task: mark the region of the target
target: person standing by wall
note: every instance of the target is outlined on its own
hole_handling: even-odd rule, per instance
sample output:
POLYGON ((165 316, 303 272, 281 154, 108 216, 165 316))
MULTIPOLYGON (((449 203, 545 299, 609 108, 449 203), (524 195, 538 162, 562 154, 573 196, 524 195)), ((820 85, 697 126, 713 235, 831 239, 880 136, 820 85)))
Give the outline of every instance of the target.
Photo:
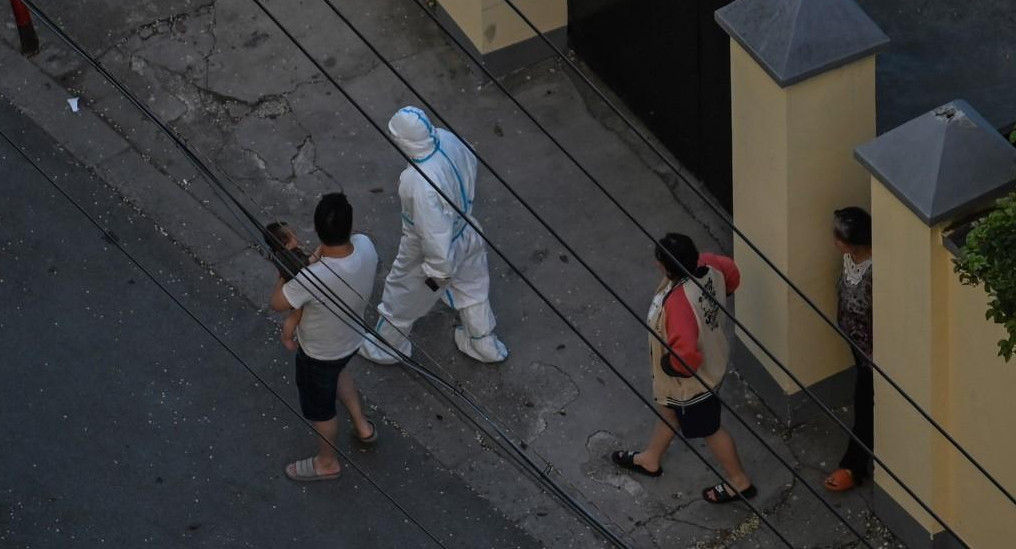
MULTIPOLYGON (((866 446, 873 449, 874 435, 874 413, 873 370, 870 364, 873 351, 873 314, 871 245, 872 241, 871 218, 867 212, 856 206, 834 211, 834 244, 843 255, 843 269, 838 281, 838 325, 857 345, 862 352, 851 349, 857 374, 854 395, 854 423, 852 432, 866 446)), ((837 469, 825 479, 825 488, 835 492, 847 491, 867 479, 872 463, 871 455, 851 437, 837 469)))
POLYGON ((659 286, 650 308, 648 323, 678 356, 672 356, 656 337, 650 334, 650 363, 653 379, 653 395, 661 414, 670 425, 657 420, 647 446, 641 452, 617 451, 611 454, 612 461, 620 467, 654 477, 662 474, 661 459, 674 437, 674 429, 678 429, 685 438, 704 438, 707 447, 723 468, 732 486, 721 483, 703 490, 702 495, 707 502, 719 504, 738 500, 738 492, 746 498, 756 497, 757 491, 744 470, 732 437, 720 424, 721 406, 719 399, 709 389, 717 390, 725 376, 730 349, 724 331, 725 317, 719 309, 718 300, 724 299, 736 290, 740 281, 739 270, 731 258, 707 253, 700 254, 692 239, 683 234, 669 233, 657 244, 656 259, 665 277, 659 286), (699 284, 691 283, 688 272, 699 284))
POLYGON ((303 311, 297 329, 298 348, 295 359, 295 380, 298 388, 301 412, 319 434, 317 455, 288 464, 285 470, 287 477, 295 481, 317 481, 337 478, 342 470, 333 446, 339 429, 335 397, 345 406, 360 441, 370 443, 377 439, 376 425, 365 417, 353 378, 346 366, 363 342, 362 318, 373 287, 378 260, 373 244, 367 236, 360 234, 351 235, 353 210, 344 193, 331 193, 323 196, 315 209, 314 226, 321 243, 315 255, 319 259, 303 269, 288 283, 280 276, 271 297, 270 306, 274 311, 283 312, 299 308, 303 311), (334 303, 345 303, 359 318, 351 318, 334 303))

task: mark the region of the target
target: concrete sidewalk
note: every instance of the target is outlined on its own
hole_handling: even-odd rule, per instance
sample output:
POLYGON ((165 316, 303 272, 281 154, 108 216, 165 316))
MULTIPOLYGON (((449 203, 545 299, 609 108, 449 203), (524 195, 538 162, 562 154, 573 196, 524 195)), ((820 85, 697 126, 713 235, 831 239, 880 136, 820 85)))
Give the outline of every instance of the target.
MULTIPOLYGON (((387 269, 400 236, 396 178, 405 163, 251 4, 243 0, 143 2, 138 6, 95 0, 54 10, 58 2, 39 2, 111 70, 262 208, 264 219, 286 219, 312 242, 311 210, 318 194, 342 188, 356 204, 358 225, 373 237, 387 269)), ((770 545, 772 536, 743 506, 715 507, 701 501, 697 493, 716 479, 687 449, 675 442, 660 479, 634 478, 617 470, 605 457, 610 450, 643 445, 654 418, 493 252, 493 300, 501 334, 513 353, 507 364, 481 366, 458 354, 449 336, 454 314, 440 307, 417 325, 418 359, 435 362, 484 404, 564 487, 635 547, 770 545)), ((43 32, 44 52, 29 62, 0 45, 0 72, 0 91, 210 272, 260 308, 275 275, 183 157, 90 69, 43 32), (64 99, 80 95, 85 112, 71 115, 64 99)), ((493 88, 410 2, 377 1, 368 12, 351 0, 336 2, 493 166, 641 315, 657 282, 651 244, 493 88)), ((676 230, 692 235, 706 251, 729 250, 729 230, 650 156, 552 60, 507 77, 505 83, 653 234, 676 230)), ((364 366, 361 387, 387 417, 504 514, 547 547, 586 546, 603 543, 531 482, 519 482, 519 471, 433 393, 400 368, 364 366)), ((487 173, 481 174, 476 211, 486 233, 645 395, 650 390, 643 328, 487 173)), ((416 101, 323 5, 312 1, 295 10, 271 7, 382 125, 396 108, 416 101)), ((727 413, 724 418, 761 493, 755 501, 797 546, 849 546, 857 540, 727 413)), ((722 392, 755 430, 817 488, 846 441, 823 420, 786 431, 732 374, 722 392)), ((867 511, 867 491, 827 497, 876 543, 888 540, 867 511)))
POLYGON ((4 181, 5 199, 0 205, 0 295, 7 313, 2 320, 4 359, 0 374, 0 434, 5 450, 0 456, 0 547, 299 547, 330 545, 361 548, 438 547, 429 534, 451 547, 540 547, 536 541, 519 530, 410 439, 379 421, 380 440, 372 449, 352 441, 346 425, 338 446, 409 514, 408 518, 347 461, 341 478, 333 482, 297 485, 283 476, 285 463, 306 456, 315 446, 312 432, 266 388, 271 387, 295 407, 296 388, 290 383, 291 357, 276 344, 275 327, 219 279, 212 277, 87 170, 73 164, 49 137, 0 99, 0 129, 22 147, 114 236, 105 237, 5 141, 0 141, 0 180, 4 181), (266 380, 263 386, 116 249, 114 238, 266 380))

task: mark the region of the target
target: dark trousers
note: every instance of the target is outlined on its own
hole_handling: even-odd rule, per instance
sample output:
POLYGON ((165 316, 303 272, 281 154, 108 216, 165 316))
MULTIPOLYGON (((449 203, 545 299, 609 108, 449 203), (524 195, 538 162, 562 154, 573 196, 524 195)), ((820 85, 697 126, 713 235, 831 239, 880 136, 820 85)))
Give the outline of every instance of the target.
MULTIPOLYGON (((874 448, 874 417, 873 370, 867 358, 861 354, 853 351, 857 375, 854 396, 854 409, 855 417, 852 431, 856 437, 869 448, 874 448)), ((867 477, 871 468, 872 460, 868 452, 851 437, 844 455, 838 467, 851 470, 855 481, 859 482, 867 477)))

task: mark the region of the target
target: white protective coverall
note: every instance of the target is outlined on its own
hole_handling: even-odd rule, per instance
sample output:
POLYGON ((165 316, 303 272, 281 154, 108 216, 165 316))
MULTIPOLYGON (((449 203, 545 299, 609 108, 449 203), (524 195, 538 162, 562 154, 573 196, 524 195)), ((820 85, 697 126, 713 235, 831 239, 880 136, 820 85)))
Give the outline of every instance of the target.
MULTIPOLYGON (((425 315, 439 298, 459 313, 462 325, 455 329, 454 340, 462 352, 481 362, 500 362, 507 358, 508 350, 493 332, 495 321, 488 297, 490 283, 485 246, 479 235, 441 196, 412 164, 400 174, 399 193, 402 209, 402 236, 396 258, 386 279, 381 302, 378 307, 380 316, 376 329, 382 339, 406 355, 411 355, 411 343, 407 338, 416 320, 425 315), (436 291, 427 285, 428 278, 440 287, 436 291)), ((388 129, 400 147, 445 195, 475 223, 471 215, 477 172, 477 159, 454 134, 433 126, 423 111, 414 107, 404 107, 391 118, 388 129)), ((359 352, 363 357, 378 363, 393 363, 399 360, 380 347, 376 339, 369 334, 359 352)))

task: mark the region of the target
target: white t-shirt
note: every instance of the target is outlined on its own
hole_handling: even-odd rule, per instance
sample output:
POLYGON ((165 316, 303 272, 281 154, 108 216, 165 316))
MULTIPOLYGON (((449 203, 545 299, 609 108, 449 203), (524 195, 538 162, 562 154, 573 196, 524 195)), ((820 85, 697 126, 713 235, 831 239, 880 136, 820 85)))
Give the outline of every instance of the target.
POLYGON ((378 262, 378 257, 373 244, 367 236, 355 233, 350 240, 355 250, 348 256, 341 258, 325 257, 303 269, 291 280, 283 286, 283 294, 293 308, 303 308, 303 313, 297 332, 300 346, 309 357, 320 360, 336 360, 348 356, 357 351, 364 338, 364 330, 359 324, 362 318, 373 288, 378 262), (344 303, 358 315, 358 319, 350 318, 340 306, 344 303))

